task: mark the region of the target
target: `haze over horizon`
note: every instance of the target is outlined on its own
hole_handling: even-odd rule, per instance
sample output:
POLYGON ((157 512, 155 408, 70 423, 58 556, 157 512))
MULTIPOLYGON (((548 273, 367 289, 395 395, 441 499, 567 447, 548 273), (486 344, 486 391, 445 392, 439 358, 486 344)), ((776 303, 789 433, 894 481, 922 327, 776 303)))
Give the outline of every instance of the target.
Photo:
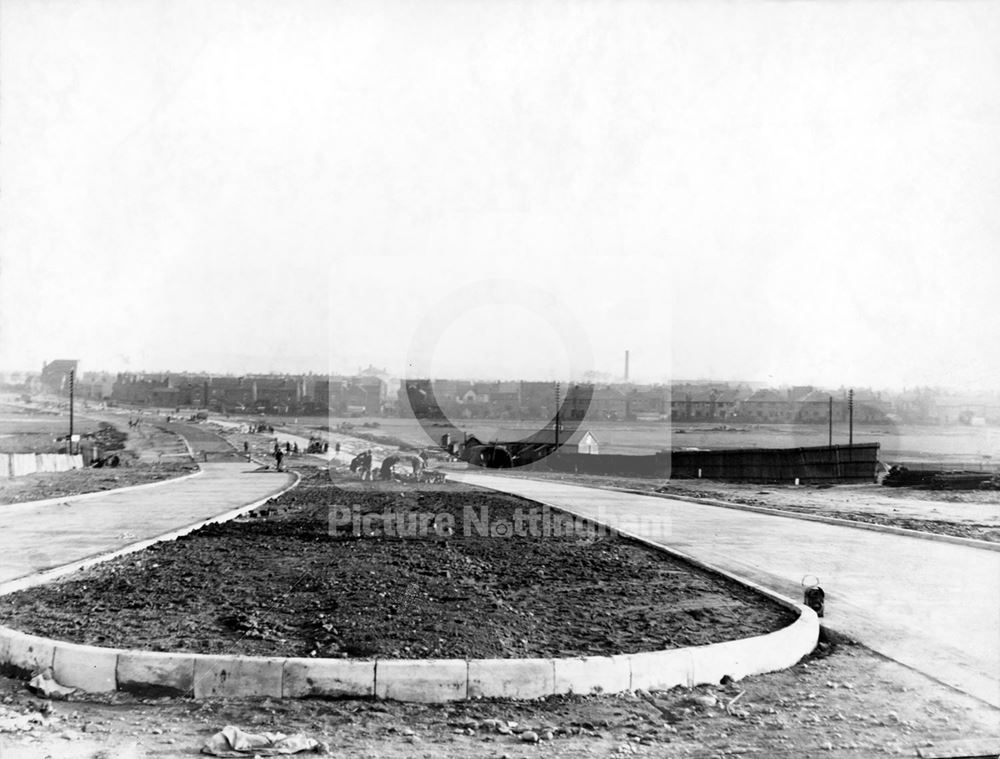
POLYGON ((80 358, 84 371, 338 372, 374 364, 396 375, 550 380, 600 372, 620 376, 627 348, 635 382, 702 376, 791 385, 1000 390, 999 310, 1000 176, 1000 5, 975 3, 833 4, 591 2, 428 3, 293 0, 287 3, 118 0, 65 4, 8 0, 0 24, 0 368, 38 371, 45 359, 80 358))

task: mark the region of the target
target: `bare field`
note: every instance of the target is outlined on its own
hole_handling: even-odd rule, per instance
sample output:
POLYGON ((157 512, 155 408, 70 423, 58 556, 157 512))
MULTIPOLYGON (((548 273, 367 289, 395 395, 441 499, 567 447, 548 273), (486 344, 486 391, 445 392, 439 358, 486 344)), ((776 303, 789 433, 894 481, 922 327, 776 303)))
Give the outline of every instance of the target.
MULTIPOLYGON (((45 453, 56 452, 59 447, 56 438, 69 434, 69 415, 48 414, 27 412, 21 413, 4 407, 0 412, 0 453, 45 453)), ((77 417, 74 420, 74 433, 82 434, 95 432, 99 424, 93 420, 77 417)))
MULTIPOLYGON (((150 424, 145 424, 141 428, 130 430, 123 450, 117 450, 122 466, 96 469, 88 468, 55 473, 40 473, 0 480, 0 505, 59 497, 66 497, 171 479, 196 470, 180 437, 150 424)), ((68 433, 68 416, 4 410, 0 410, 0 452, 53 452, 59 448, 53 437, 68 433), (36 430, 29 432, 7 432, 19 429, 36 430)), ((74 419, 74 432, 89 433, 96 432, 102 423, 110 424, 120 430, 126 429, 128 419, 122 414, 99 413, 92 417, 74 419)))

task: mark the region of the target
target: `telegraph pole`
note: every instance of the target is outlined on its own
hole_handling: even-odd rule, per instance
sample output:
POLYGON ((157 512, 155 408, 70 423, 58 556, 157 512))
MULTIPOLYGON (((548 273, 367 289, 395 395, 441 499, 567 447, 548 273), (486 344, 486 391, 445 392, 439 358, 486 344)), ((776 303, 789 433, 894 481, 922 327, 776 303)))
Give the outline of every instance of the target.
POLYGON ((832 448, 833 444, 832 442, 833 438, 833 396, 829 396, 828 405, 828 446, 832 448))
POLYGON ((559 444, 560 422, 560 383, 557 381, 555 385, 555 446, 558 450, 559 444))
POLYGON ((69 375, 69 432, 68 451, 72 456, 73 452, 73 439, 74 417, 74 390, 75 370, 70 368, 69 375))
POLYGON ((854 396, 854 390, 850 388, 848 395, 849 430, 849 445, 853 445, 853 408, 854 404, 853 400, 854 396))

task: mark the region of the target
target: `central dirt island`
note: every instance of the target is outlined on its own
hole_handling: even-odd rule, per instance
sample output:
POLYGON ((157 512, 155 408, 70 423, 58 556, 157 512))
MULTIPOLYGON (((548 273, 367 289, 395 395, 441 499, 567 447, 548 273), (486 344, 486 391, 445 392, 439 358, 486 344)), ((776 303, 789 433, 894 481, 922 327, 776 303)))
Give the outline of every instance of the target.
POLYGON ((329 658, 518 658, 633 653, 720 642, 764 634, 792 624, 797 613, 743 586, 587 524, 564 520, 531 502, 458 484, 363 483, 319 470, 305 475, 300 486, 237 521, 207 526, 181 538, 97 566, 62 581, 0 598, 0 623, 27 632, 71 642, 108 647, 194 653, 329 658))

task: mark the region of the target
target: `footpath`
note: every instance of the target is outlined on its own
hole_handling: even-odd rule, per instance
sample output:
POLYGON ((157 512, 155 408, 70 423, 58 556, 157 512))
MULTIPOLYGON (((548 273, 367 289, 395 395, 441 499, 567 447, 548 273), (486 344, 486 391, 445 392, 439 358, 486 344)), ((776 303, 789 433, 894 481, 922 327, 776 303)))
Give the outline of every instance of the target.
MULTIPOLYGON (((10 589, 13 581, 22 581, 38 573, 68 566, 127 549, 158 537, 193 528, 207 521, 263 501, 290 486, 296 480, 293 474, 272 471, 257 472, 257 466, 234 455, 229 460, 200 463, 201 471, 195 476, 166 481, 153 487, 131 488, 57 499, 0 506, 0 516, 4 524, 0 536, 0 586, 10 589)), ((187 438, 197 461, 203 448, 221 453, 218 442, 226 442, 217 436, 191 434, 190 424, 175 430, 187 438)))

